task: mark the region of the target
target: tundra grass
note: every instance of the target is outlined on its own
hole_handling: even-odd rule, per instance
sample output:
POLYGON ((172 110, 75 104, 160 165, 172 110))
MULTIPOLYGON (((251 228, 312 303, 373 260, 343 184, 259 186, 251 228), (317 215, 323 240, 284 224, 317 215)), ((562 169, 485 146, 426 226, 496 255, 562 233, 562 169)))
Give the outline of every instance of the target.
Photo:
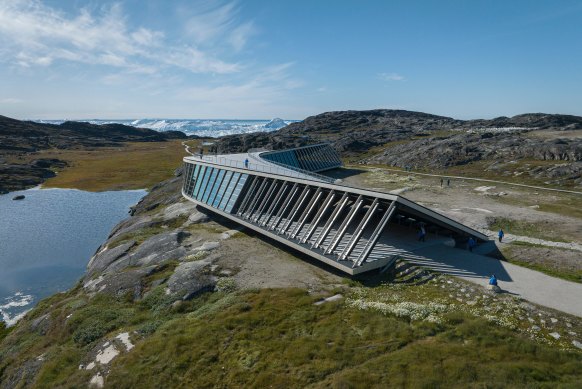
POLYGON ((497 231, 502 228, 505 233, 509 233, 514 235, 531 237, 545 240, 561 242, 567 242, 559 231, 555 231, 550 223, 543 223, 543 224, 531 222, 526 220, 519 220, 500 217, 488 217, 489 230, 497 231))
MULTIPOLYGON (((31 312, 0 344, 0 382, 13 377, 32 361, 44 360, 36 374, 21 375, 21 385, 27 378, 30 387, 85 387, 93 373, 78 367, 89 362, 96 346, 122 331, 130 331, 135 348, 118 356, 112 363, 104 385, 111 388, 150 387, 363 387, 487 387, 492 381, 507 387, 551 387, 562 384, 573 386, 582 385, 582 354, 542 345, 481 317, 460 311, 443 313, 440 322, 414 320, 403 315, 359 309, 346 300, 315 306, 316 297, 301 289, 278 289, 207 293, 174 308, 162 285, 151 291, 143 300, 135 302, 125 296, 114 297, 100 294, 90 299, 79 289, 47 299, 31 312), (32 327, 33 319, 39 319, 47 313, 50 323, 44 334, 32 327)), ((380 287, 362 288, 356 284, 346 291, 351 301, 389 299, 395 295, 404 300, 417 299, 418 307, 431 299, 446 298, 438 285, 402 288, 380 287)))
MULTIPOLYGON (((534 248, 548 248, 545 246, 522 242, 517 241, 515 242, 511 242, 511 244, 502 246, 502 252, 505 260, 511 263, 547 274, 551 276, 578 283, 582 283, 582 271, 549 266, 542 263, 533 263, 515 258, 513 248, 516 246, 526 246, 534 248)), ((560 251, 568 251, 567 249, 553 248, 553 250, 560 251)), ((557 260, 556 264, 560 262, 557 260)))
POLYGON ((33 158, 58 158, 68 162, 69 166, 58 172, 57 176, 46 181, 43 187, 62 188, 73 188, 90 191, 141 189, 148 188, 172 176, 175 169, 181 165, 183 157, 187 155, 179 139, 165 142, 143 142, 127 143, 120 147, 103 148, 91 150, 50 150, 35 154, 33 158))

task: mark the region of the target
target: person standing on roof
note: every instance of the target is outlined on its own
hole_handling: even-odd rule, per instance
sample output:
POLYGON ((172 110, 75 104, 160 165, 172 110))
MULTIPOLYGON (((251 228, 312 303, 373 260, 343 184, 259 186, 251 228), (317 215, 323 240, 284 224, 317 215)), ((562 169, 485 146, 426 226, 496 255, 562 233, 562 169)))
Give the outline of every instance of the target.
POLYGON ((500 228, 498 232, 498 236, 499 242, 502 242, 502 240, 504 236, 504 231, 500 228))

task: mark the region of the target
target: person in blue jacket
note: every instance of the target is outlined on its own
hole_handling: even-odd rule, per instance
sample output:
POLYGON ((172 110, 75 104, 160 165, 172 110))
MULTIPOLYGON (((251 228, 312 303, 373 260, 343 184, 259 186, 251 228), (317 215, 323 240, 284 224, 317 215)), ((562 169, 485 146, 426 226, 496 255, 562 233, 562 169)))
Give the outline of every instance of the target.
POLYGON ((490 276, 489 285, 498 286, 498 284, 497 279, 495 275, 490 276))
POLYGON ((504 238, 504 233, 502 229, 501 228, 498 232, 498 236, 499 242, 502 242, 503 236, 504 238))
POLYGON ((471 236, 468 240, 467 244, 468 248, 468 249, 471 253, 473 250, 477 245, 477 244, 476 240, 472 237, 471 236))

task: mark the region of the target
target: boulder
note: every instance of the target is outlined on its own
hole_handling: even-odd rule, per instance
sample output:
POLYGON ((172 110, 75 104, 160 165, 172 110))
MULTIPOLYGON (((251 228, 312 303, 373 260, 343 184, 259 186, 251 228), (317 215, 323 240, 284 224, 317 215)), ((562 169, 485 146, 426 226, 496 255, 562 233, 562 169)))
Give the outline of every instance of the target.
POLYGON ((488 284, 487 289, 493 291, 495 293, 500 293, 502 291, 500 287, 496 285, 489 285, 488 284))
POLYGON ((192 234, 185 231, 180 230, 167 233, 159 234, 153 236, 142 243, 129 257, 128 265, 137 266, 145 266, 159 264, 167 260, 174 259, 178 260, 188 254, 188 250, 181 245, 182 241, 192 234))
POLYGON ((114 262, 127 254, 131 248, 133 248, 136 244, 136 242, 132 240, 110 249, 106 249, 99 252, 94 256, 91 259, 88 265, 87 272, 87 276, 91 276, 106 269, 108 267, 114 262))
POLYGON ((168 289, 170 293, 179 295, 184 301, 192 298, 198 294, 207 291, 213 291, 217 280, 214 276, 210 274, 210 268, 211 262, 208 260, 199 260, 201 261, 185 262, 177 266, 174 272, 168 281, 168 289))

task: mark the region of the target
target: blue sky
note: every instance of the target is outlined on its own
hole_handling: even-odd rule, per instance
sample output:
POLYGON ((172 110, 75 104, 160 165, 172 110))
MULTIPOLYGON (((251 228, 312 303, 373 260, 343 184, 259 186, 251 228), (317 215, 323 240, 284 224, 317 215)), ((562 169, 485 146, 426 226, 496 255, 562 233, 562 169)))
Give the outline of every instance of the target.
POLYGON ((271 118, 302 119, 310 115, 333 110, 391 108, 421 111, 459 118, 487 118, 531 112, 582 114, 582 1, 300 1, 161 1, 132 0, 116 2, 69 0, 36 1, 0 0, 0 114, 23 119, 222 118, 271 118))

